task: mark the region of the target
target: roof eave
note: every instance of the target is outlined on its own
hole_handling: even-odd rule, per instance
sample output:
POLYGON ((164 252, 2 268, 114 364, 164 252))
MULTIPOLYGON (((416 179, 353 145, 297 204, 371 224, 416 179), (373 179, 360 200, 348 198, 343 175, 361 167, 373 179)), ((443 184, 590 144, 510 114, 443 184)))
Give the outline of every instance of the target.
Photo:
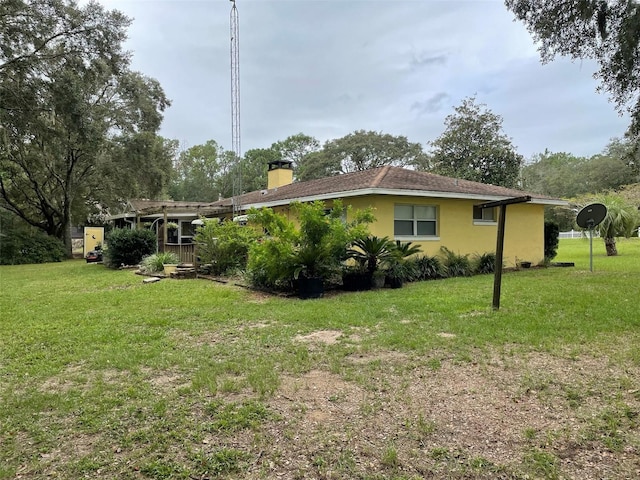
MULTIPOLYGON (((272 207, 287 205, 295 201, 304 202, 320 201, 359 196, 378 195, 423 197, 428 198, 444 198, 487 201, 501 200, 513 197, 512 196, 504 195, 471 194, 449 192, 418 190, 398 189, 370 188, 361 189, 291 198, 264 202, 250 203, 242 205, 243 209, 255 208, 272 207)), ((569 203, 563 200, 547 198, 534 198, 529 203, 536 204, 560 206, 565 206, 569 203)))

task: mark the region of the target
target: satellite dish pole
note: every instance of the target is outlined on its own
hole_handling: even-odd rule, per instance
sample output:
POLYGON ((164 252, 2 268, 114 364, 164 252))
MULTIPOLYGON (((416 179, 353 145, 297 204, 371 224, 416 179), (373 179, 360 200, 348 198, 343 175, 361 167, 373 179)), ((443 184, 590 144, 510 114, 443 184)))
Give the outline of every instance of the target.
POLYGON ((600 203, 595 203, 586 206, 577 214, 576 222, 580 227, 589 230, 590 246, 590 271, 593 272, 593 240, 594 228, 602 222, 607 214, 607 210, 606 206, 600 203))
POLYGON ((237 10, 235 0, 229 0, 233 3, 230 14, 231 64, 231 117, 232 149, 234 156, 232 168, 232 214, 234 218, 241 213, 240 196, 242 192, 241 151, 240 134, 240 89, 239 80, 240 76, 239 71, 239 19, 237 10))

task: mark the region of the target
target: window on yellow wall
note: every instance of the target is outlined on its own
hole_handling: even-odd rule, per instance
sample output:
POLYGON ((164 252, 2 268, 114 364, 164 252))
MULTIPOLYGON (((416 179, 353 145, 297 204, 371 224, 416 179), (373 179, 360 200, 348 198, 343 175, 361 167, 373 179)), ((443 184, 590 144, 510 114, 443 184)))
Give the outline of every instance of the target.
POLYGON ((394 236, 437 236, 437 206, 414 205, 396 204, 394 208, 394 236))
POLYGON ((478 206, 473 206, 473 218, 474 222, 497 222, 497 208, 488 208, 482 209, 478 206))

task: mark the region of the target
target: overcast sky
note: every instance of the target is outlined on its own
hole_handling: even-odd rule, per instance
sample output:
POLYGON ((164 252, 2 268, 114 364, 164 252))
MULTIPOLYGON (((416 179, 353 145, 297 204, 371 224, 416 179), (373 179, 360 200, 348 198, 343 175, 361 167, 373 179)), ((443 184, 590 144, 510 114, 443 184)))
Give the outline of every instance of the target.
MULTIPOLYGON (((401 135, 426 147, 443 132, 445 117, 468 96, 476 95, 478 101, 503 118, 503 129, 526 159, 546 149, 588 156, 601 152, 611 138, 623 136, 629 118, 619 116, 605 94, 596 93, 597 82, 591 77, 597 66, 591 61, 573 62, 563 58, 542 66, 535 44, 522 24, 514 21, 501 0, 438 1, 422 0, 237 0, 240 24, 241 151, 268 146, 300 131, 323 142, 361 129, 401 135)), ((159 80, 173 104, 166 112, 161 135, 179 140, 186 148, 213 139, 226 148, 231 149, 230 90, 230 33, 229 20, 232 3, 227 0, 99 0, 109 8, 116 8, 134 19, 126 47, 133 52, 133 68, 159 80)))

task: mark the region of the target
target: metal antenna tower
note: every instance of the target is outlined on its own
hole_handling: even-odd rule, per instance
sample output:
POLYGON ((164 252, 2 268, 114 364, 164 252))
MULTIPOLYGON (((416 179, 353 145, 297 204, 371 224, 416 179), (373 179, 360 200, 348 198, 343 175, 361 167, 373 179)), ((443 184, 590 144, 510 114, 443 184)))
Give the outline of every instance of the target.
POLYGON ((239 80, 240 76, 239 69, 239 19, 237 10, 235 0, 229 0, 233 3, 230 14, 231 62, 231 119, 232 141, 232 148, 234 155, 234 162, 232 168, 232 180, 233 178, 232 193, 233 197, 232 201, 234 217, 241 212, 240 198, 242 191, 241 152, 240 133, 240 87, 239 80))

